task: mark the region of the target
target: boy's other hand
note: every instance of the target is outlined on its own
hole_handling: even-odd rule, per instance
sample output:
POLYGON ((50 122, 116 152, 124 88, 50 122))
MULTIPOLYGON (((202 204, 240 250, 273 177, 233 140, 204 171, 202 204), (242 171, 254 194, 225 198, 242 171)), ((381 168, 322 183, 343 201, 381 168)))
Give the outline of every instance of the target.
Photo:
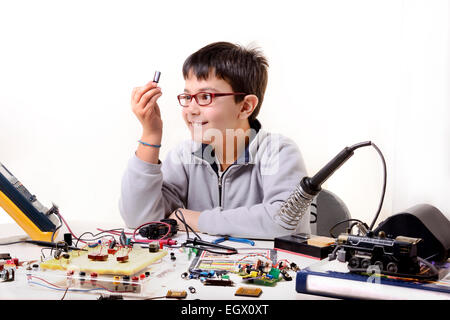
MULTIPOLYGON (((198 232, 198 223, 199 217, 201 212, 186 209, 182 208, 177 209, 182 212, 182 213, 186 223, 195 231, 198 232)), ((183 222, 179 220, 175 214, 176 210, 169 216, 170 219, 174 219, 177 221, 179 230, 182 231, 186 231, 185 227, 183 222)), ((180 215, 179 212, 178 215, 180 215)))
POLYGON ((131 105, 133 113, 135 114, 141 124, 143 129, 143 133, 142 137, 150 137, 160 139, 162 135, 162 121, 159 107, 157 103, 158 98, 162 95, 161 88, 159 88, 157 83, 151 81, 143 86, 134 88, 131 97, 131 105))

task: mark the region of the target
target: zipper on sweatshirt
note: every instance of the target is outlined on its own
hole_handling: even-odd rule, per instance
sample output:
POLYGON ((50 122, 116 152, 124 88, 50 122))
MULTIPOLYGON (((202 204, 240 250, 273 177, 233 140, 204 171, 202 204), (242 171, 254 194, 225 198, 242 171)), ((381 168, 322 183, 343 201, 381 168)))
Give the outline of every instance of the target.
POLYGON ((218 180, 219 202, 219 206, 222 210, 222 178, 223 172, 222 175, 219 175, 218 173, 218 180))
POLYGON ((228 170, 228 169, 237 164, 232 164, 221 173, 223 174, 219 174, 218 170, 217 172, 218 180, 219 201, 219 206, 222 210, 223 206, 223 201, 222 197, 223 187, 223 178, 225 174, 228 170))

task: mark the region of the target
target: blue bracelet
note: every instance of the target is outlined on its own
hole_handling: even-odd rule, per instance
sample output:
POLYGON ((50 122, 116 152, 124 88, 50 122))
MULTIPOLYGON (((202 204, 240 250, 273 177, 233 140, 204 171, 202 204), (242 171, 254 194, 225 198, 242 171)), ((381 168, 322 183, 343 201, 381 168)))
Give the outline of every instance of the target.
POLYGON ((155 145, 144 142, 140 140, 138 140, 138 142, 146 146, 152 147, 159 148, 162 146, 160 145, 155 145))

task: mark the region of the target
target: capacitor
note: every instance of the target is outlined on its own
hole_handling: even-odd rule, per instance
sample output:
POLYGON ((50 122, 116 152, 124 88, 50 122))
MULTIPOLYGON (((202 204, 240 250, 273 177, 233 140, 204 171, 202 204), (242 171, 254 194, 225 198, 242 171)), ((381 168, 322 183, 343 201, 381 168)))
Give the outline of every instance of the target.
POLYGON ((155 241, 154 242, 150 242, 149 245, 149 252, 158 252, 159 250, 159 243, 155 241))
POLYGON ((122 231, 119 238, 120 242, 120 243, 122 246, 126 246, 128 241, 127 242, 127 238, 124 231, 122 231))
POLYGON ((196 293, 196 289, 192 286, 191 286, 189 287, 188 288, 191 293, 196 293))
POLYGON ((153 77, 153 82, 158 83, 160 78, 161 72, 157 71, 155 71, 154 78, 153 77))
POLYGON ((284 280, 289 281, 293 280, 292 279, 292 277, 286 272, 288 271, 283 270, 282 269, 281 274, 284 280))

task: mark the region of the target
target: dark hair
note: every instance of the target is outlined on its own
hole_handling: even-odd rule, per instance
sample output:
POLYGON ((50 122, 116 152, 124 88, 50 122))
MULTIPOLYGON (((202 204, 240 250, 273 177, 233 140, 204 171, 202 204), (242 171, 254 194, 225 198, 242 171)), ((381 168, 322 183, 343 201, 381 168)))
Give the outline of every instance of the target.
MULTIPOLYGON (((249 118, 250 121, 256 119, 263 101, 268 79, 268 74, 267 72, 268 64, 267 60, 258 48, 247 48, 227 42, 215 42, 204 47, 189 56, 183 64, 183 75, 185 79, 189 76, 191 71, 198 79, 207 79, 211 73, 229 83, 234 92, 243 92, 247 94, 255 94, 258 98, 258 103, 253 112, 249 118)), ((235 102, 237 103, 243 100, 245 96, 235 96, 235 102)))

